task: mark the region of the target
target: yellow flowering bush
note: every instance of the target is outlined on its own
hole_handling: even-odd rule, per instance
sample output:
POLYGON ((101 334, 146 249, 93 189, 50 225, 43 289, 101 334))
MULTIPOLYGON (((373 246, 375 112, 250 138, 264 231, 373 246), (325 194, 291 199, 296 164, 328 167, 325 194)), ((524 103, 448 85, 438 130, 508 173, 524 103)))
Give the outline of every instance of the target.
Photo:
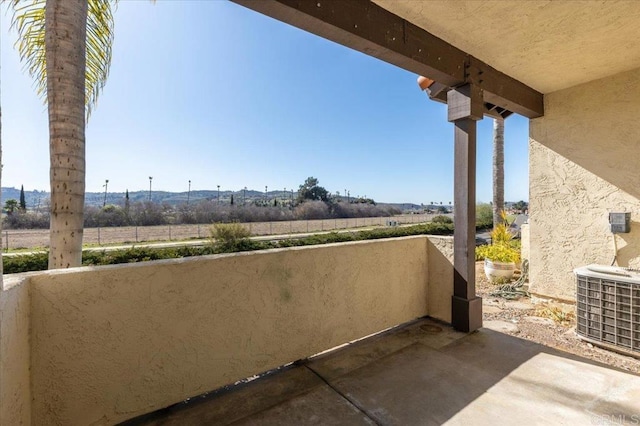
POLYGON ((489 245, 484 245, 476 248, 476 259, 479 260, 487 259, 492 261, 509 263, 512 262, 516 263, 520 262, 520 252, 511 245, 506 243, 496 243, 489 245))
POLYGON ((488 259, 492 261, 509 263, 512 262, 516 263, 520 262, 520 251, 518 245, 513 239, 513 235, 509 230, 510 223, 504 210, 500 212, 502 222, 495 227, 491 233, 492 244, 481 246, 476 248, 476 260, 488 259))

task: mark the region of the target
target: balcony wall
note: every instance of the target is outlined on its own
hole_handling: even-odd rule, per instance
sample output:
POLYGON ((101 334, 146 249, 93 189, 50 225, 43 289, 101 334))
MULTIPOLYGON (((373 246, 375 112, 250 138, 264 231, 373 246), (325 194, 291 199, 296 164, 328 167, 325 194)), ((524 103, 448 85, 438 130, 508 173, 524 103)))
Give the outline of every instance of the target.
POLYGON ((30 355, 31 351, 30 342, 30 294, 28 274, 21 276, 4 276, 2 292, 0 294, 0 425, 31 425, 30 355))
POLYGON ((413 237, 132 264, 8 276, 2 294, 1 353, 1 424, 111 424, 148 412, 427 314, 449 322, 452 281, 452 241, 451 237, 413 237))
POLYGON ((640 152, 640 121, 637 116, 640 109, 640 68, 603 79, 545 95, 545 116, 531 121, 530 136, 530 288, 535 295, 575 301, 574 268, 592 263, 611 264, 614 254, 614 237, 609 230, 608 213, 612 211, 631 212, 631 233, 617 235, 618 263, 623 266, 640 267, 640 170, 637 159, 640 152))

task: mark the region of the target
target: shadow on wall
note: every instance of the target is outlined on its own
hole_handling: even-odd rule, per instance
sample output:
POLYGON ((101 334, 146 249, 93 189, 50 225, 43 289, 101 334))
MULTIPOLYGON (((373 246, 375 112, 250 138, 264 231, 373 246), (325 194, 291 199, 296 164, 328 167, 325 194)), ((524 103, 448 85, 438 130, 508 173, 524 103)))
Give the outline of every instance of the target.
POLYGON ((614 238, 617 238, 617 245, 618 249, 617 254, 617 262, 619 266, 639 268, 640 264, 637 263, 638 255, 640 252, 640 239, 636 237, 637 232, 634 233, 633 230, 640 230, 640 222, 631 221, 631 233, 614 234, 614 238), (624 241, 625 245, 621 247, 620 241, 624 241), (636 263, 632 261, 636 259, 636 263))
POLYGON ((535 140, 635 198, 640 200, 640 176, 636 159, 640 150, 640 122, 637 118, 637 113, 640 109, 640 68, 616 76, 547 95, 545 117, 532 121, 532 134, 536 135, 535 140), (602 106, 600 99, 596 94, 601 87, 606 87, 606 97, 609 101, 602 106), (571 111, 570 117, 560 111, 571 111), (615 107, 611 108, 611 102, 615 102, 615 107))
POLYGON ((428 250, 429 285, 428 286, 428 311, 430 316, 447 322, 451 322, 451 298, 453 294, 453 237, 429 237, 428 250))

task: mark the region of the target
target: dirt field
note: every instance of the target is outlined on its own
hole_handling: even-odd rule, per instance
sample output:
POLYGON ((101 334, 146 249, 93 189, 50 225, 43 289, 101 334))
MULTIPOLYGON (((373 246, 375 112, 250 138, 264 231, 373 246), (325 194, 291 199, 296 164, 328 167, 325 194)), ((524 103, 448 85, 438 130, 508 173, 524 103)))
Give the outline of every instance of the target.
MULTIPOLYGON (((84 245, 98 245, 128 243, 135 243, 149 241, 170 241, 207 238, 209 234, 210 225, 172 225, 168 226, 89 228, 84 229, 84 245)), ((374 226, 385 226, 389 220, 396 221, 400 224, 415 224, 428 221, 435 215, 403 215, 391 217, 312 220, 244 223, 243 225, 254 235, 277 235, 374 226)), ((19 249, 48 247, 49 230, 4 230, 2 234, 2 247, 5 251, 19 249)))

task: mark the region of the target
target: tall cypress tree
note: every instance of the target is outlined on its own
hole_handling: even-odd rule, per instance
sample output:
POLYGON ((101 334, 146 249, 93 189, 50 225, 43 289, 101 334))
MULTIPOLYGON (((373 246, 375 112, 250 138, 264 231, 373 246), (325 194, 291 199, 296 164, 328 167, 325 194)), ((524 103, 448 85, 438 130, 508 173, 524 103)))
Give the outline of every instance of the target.
POLYGON ((19 204, 20 208, 22 211, 26 211, 26 201, 25 197, 24 188, 22 184, 21 186, 20 199, 19 204))
POLYGON ((126 189, 125 198, 125 212, 128 216, 129 212, 130 205, 129 194, 128 189, 126 189))

